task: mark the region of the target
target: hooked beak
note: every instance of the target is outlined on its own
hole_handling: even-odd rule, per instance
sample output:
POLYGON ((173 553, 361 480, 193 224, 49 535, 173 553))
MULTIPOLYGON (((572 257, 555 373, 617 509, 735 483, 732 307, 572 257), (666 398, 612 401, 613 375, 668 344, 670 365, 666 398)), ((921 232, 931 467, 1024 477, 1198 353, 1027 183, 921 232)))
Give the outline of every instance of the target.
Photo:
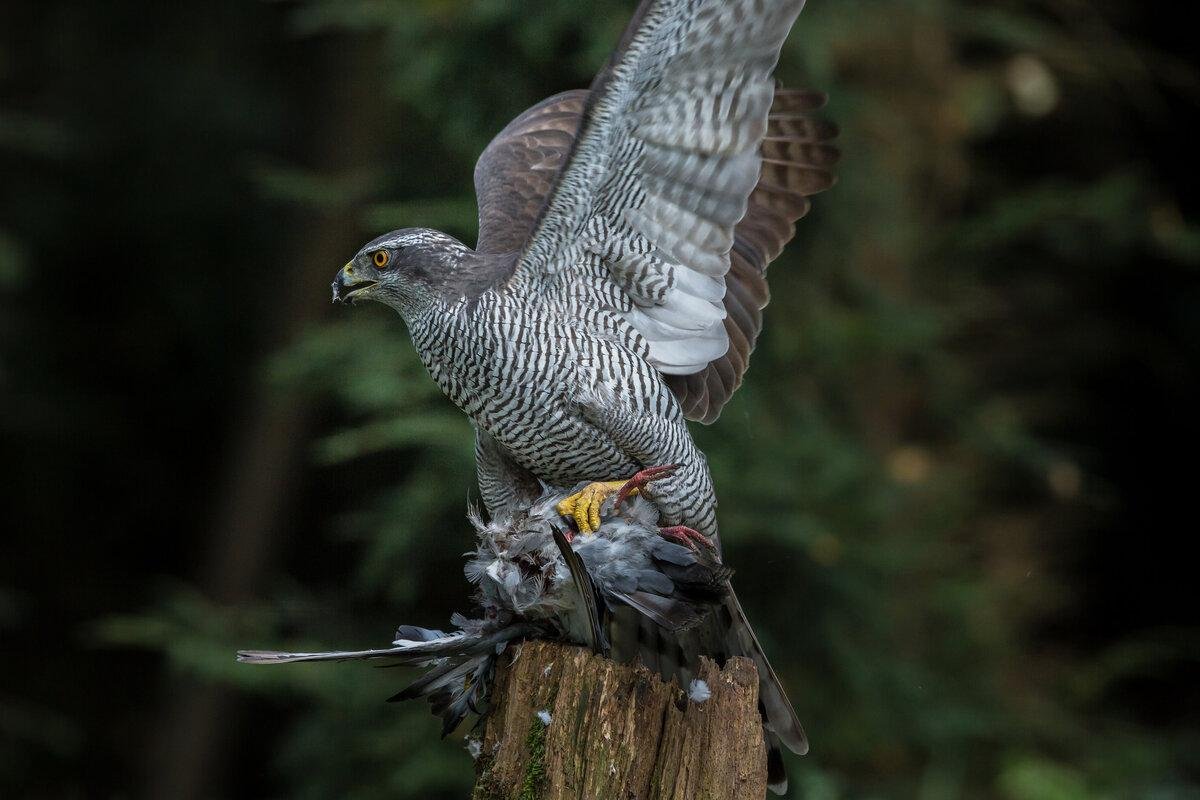
POLYGON ((366 296, 371 288, 377 285, 378 281, 372 277, 364 274, 351 263, 347 263, 343 268, 339 270, 332 284, 332 301, 353 304, 358 298, 366 296))

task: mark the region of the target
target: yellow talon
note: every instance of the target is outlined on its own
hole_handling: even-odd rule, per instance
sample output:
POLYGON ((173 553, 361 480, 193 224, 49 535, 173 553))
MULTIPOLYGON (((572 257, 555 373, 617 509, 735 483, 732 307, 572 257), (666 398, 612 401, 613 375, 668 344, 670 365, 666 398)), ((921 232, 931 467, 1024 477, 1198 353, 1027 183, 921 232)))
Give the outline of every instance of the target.
MULTIPOLYGON (((626 483, 625 481, 592 482, 579 491, 558 503, 555 510, 562 516, 573 518, 580 533, 593 533, 601 526, 600 509, 609 496, 619 491, 626 483)), ((636 494, 638 490, 634 489, 629 493, 636 494)))

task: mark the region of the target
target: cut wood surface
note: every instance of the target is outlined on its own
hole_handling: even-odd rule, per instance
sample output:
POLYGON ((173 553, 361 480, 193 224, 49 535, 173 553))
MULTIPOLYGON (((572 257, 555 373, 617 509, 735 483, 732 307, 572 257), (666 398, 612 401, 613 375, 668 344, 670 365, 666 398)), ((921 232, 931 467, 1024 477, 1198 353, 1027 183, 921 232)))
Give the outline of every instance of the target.
POLYGON ((722 668, 704 658, 699 674, 712 694, 701 703, 687 699, 687 688, 665 683, 644 667, 619 664, 581 648, 536 640, 519 646, 498 668, 480 754, 473 800, 700 800, 763 800, 766 791, 767 761, 758 704, 758 675, 751 660, 734 657, 722 668))

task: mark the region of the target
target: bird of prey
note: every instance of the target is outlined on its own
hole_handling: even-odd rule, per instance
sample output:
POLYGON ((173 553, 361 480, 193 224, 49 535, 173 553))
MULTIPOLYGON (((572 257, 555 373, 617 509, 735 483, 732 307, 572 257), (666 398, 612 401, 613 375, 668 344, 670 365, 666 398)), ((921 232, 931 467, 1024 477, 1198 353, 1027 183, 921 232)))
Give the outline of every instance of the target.
MULTIPOLYGON (((695 541, 711 540, 718 549, 715 493, 705 458, 691 439, 686 420, 713 422, 740 383, 760 328, 768 295, 764 270, 794 234, 794 223, 809 209, 811 195, 832 186, 834 128, 811 116, 825 102, 821 93, 780 88, 771 73, 804 0, 642 0, 609 63, 587 89, 551 96, 518 116, 487 146, 475 169, 480 226, 474 250, 442 232, 414 227, 393 231, 366 244, 338 273, 332 287, 335 301, 380 301, 399 312, 430 375, 475 424, 478 480, 484 505, 498 519, 530 505, 545 487, 585 484, 559 506, 582 535, 596 530, 603 505, 631 473, 662 465, 679 465, 670 475, 640 485, 668 528, 695 541)), ((799 754, 808 746, 796 716, 731 592, 723 600, 731 625, 765 676, 761 696, 771 735, 799 754)))
MULTIPOLYGON (((751 655, 728 617, 729 569, 722 564, 711 546, 675 541, 658 527, 659 512, 647 499, 626 495, 604 504, 601 524, 593 535, 575 535, 556 506, 576 490, 547 490, 531 507, 487 522, 473 516, 478 541, 463 571, 476 588, 480 617, 471 619, 455 614, 451 619, 457 630, 449 633, 406 625, 399 627, 391 647, 371 650, 316 652, 240 651, 239 661, 261 664, 368 659, 429 668, 422 676, 391 699, 427 698, 443 722, 443 737, 457 728, 469 712, 486 713, 497 658, 513 643, 531 638, 551 638, 584 645, 626 663, 641 657, 643 665, 688 688, 698 672, 702 655, 724 662, 728 657, 751 655)), ((772 748, 768 758, 770 785, 781 791, 787 784, 778 748, 772 748)))
MULTIPOLYGON (((649 465, 682 464, 673 479, 656 483, 651 497, 667 522, 714 535, 716 500, 705 460, 692 442, 684 418, 712 422, 739 384, 759 329, 767 294, 764 270, 793 234, 793 223, 809 206, 808 196, 831 185, 831 128, 807 116, 823 99, 816 93, 778 89, 771 75, 782 44, 802 6, 801 0, 643 0, 610 63, 588 89, 553 96, 521 114, 492 141, 475 167, 481 229, 475 250, 433 229, 400 229, 369 242, 339 271, 333 286, 335 300, 377 300, 397 310, 407 323, 414 345, 433 378, 476 424, 479 482, 484 503, 492 513, 533 499, 541 492, 537 479, 559 486, 586 480, 604 484, 649 465)), ((615 485, 589 490, 586 505, 595 506, 615 485)))

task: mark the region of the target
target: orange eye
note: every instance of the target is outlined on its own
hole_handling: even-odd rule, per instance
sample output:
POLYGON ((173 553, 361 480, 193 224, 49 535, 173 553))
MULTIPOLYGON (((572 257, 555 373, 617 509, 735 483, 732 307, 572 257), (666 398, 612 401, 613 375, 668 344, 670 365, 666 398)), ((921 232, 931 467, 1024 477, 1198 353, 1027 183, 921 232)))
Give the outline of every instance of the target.
POLYGON ((379 250, 374 252, 372 258, 374 265, 378 268, 383 268, 389 263, 389 253, 384 250, 379 250))

